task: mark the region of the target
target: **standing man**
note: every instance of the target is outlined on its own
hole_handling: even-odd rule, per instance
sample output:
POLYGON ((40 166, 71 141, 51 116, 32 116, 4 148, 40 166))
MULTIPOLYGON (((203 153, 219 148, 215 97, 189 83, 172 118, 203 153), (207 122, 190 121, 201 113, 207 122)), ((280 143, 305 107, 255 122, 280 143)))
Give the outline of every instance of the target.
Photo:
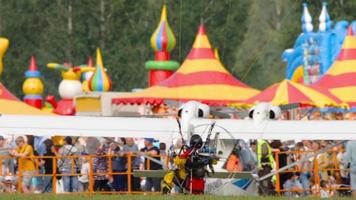
POLYGON ((70 157, 71 156, 79 156, 78 151, 74 145, 73 144, 72 137, 67 136, 66 138, 65 136, 65 145, 60 148, 59 153, 60 158, 58 159, 57 164, 59 170, 62 175, 63 185, 64 192, 78 192, 79 185, 78 178, 77 176, 72 174, 76 174, 79 168, 78 163, 78 158, 70 157), (74 166, 71 165, 73 164, 74 166))
MULTIPOLYGON (((257 155, 258 177, 262 177, 272 172, 273 169, 275 169, 275 163, 272 152, 271 148, 267 141, 266 141, 262 139, 257 141, 257 155)), ((270 177, 260 182, 259 190, 259 194, 262 195, 271 195, 274 193, 274 189, 272 183, 272 177, 270 177)))
MULTIPOLYGON (((112 160, 112 172, 117 173, 125 173, 127 170, 127 156, 123 150, 119 147, 117 143, 111 143, 110 146, 108 154, 112 156, 111 158, 112 160)), ((115 191, 127 191, 128 186, 127 185, 128 181, 127 174, 113 174, 112 177, 113 181, 112 182, 112 186, 115 191)))
MULTIPOLYGON (((41 165, 43 166, 44 170, 44 174, 49 175, 53 174, 53 162, 55 162, 55 159, 53 159, 56 155, 56 153, 54 145, 52 140, 48 139, 43 142, 43 143, 45 146, 45 152, 46 152, 43 156, 47 157, 46 158, 42 158, 41 161, 41 165)), ((51 192, 52 190, 52 176, 44 176, 43 179, 43 183, 42 181, 43 187, 42 191, 43 193, 47 192, 51 192)))
MULTIPOLYGON (((2 181, 5 176, 10 175, 14 175, 14 160, 11 158, 7 158, 5 159, 3 158, 0 160, 1 164, 1 172, 0 181, 2 181)), ((6 142, 4 137, 0 135, 0 156, 4 156, 6 157, 10 156, 10 151, 9 153, 10 148, 6 145, 6 142)))
POLYGON ((352 191, 352 196, 355 197, 356 197, 356 141, 348 141, 346 145, 346 153, 344 158, 345 164, 349 164, 350 162, 350 170, 351 168, 350 177, 350 183, 352 191))
POLYGON ((108 156, 109 148, 110 144, 105 140, 98 148, 96 154, 96 155, 93 159, 93 164, 94 184, 94 191, 110 191, 111 189, 109 185, 108 186, 110 175, 109 177, 108 170, 108 159, 107 154, 108 156))
MULTIPOLYGON (((133 138, 126 138, 126 143, 123 147, 125 153, 131 153, 131 172, 133 172, 133 170, 139 170, 140 163, 140 159, 137 155, 137 154, 139 151, 139 149, 133 138)), ((132 175, 131 176, 131 190, 134 191, 139 191, 140 189, 140 177, 136 177, 132 175)))
POLYGON ((11 151, 11 155, 16 157, 17 159, 18 157, 19 167, 19 171, 22 175, 22 189, 23 193, 32 193, 31 188, 32 178, 35 173, 35 166, 33 158, 34 154, 33 148, 25 142, 25 139, 21 136, 15 139, 15 141, 17 146, 18 147, 16 151, 11 151))
MULTIPOLYGON (((159 148, 155 146, 153 146, 154 139, 152 138, 145 138, 144 142, 145 146, 141 151, 141 152, 145 153, 145 155, 150 157, 154 159, 159 162, 159 163, 153 161, 148 159, 145 156, 144 161, 144 169, 151 170, 158 170, 162 169, 162 167, 160 163, 160 152, 159 148)), ((146 183, 144 189, 144 191, 152 192, 152 188, 155 192, 159 192, 161 189, 161 178, 155 178, 147 177, 146 179, 146 183)))

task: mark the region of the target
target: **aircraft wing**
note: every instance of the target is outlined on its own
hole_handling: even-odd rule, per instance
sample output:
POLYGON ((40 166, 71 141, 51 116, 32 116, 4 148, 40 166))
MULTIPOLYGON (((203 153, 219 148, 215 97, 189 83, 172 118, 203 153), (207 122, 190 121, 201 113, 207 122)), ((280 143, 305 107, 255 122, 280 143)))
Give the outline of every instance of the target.
POLYGON ((215 121, 214 131, 220 132, 219 138, 224 139, 232 139, 230 138, 239 139, 271 139, 294 140, 301 140, 305 139, 310 140, 356 140, 356 122, 349 120, 350 121, 342 120, 335 121, 329 120, 315 120, 311 121, 293 120, 269 120, 258 123, 252 120, 244 120, 222 119, 217 120, 205 119, 196 119, 191 122, 196 127, 195 132, 198 133, 203 134, 206 124, 210 124, 215 121))
POLYGON ((114 137, 135 137, 142 138, 147 137, 163 139, 171 139, 173 133, 178 133, 178 126, 176 120, 172 119, 154 118, 135 118, 113 117, 64 116, 50 116, 6 115, 0 115, 0 134, 19 135, 32 135, 51 136, 55 135, 74 136, 91 136, 114 137))
MULTIPOLYGON (((7 134, 24 135, 29 134, 47 136, 59 135, 72 136, 91 136, 114 137, 139 137, 137 138, 149 137, 161 139, 171 140, 173 135, 177 135, 179 131, 177 123, 175 119, 156 118, 141 118, 109 117, 68 116, 51 116, 7 115, 0 115, 0 134, 7 134)), ((288 140, 292 139, 329 140, 356 140, 356 122, 352 121, 296 121, 290 120, 282 121, 278 121, 271 120, 258 123, 252 120, 245 120, 223 119, 214 120, 210 119, 195 119, 190 122, 195 128, 195 133, 201 134, 203 138, 212 123, 216 123, 213 132, 220 132, 219 139, 279 139, 288 140)))

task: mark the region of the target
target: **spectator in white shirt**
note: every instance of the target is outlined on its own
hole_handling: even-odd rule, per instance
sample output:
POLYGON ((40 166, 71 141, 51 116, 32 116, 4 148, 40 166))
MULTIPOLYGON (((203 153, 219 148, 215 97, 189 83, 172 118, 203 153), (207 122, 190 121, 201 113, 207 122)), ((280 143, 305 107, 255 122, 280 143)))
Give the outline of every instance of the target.
POLYGON ((89 179, 90 166, 89 162, 89 158, 86 156, 89 154, 85 153, 82 153, 82 163, 80 173, 81 174, 78 179, 79 183, 79 191, 82 192, 88 191, 89 179))

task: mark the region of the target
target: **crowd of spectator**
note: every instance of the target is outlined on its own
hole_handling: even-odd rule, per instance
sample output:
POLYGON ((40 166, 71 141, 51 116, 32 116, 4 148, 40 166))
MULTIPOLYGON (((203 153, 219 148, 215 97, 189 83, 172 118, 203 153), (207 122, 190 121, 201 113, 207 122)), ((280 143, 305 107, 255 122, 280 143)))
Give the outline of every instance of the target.
POLYGON ((305 140, 295 143, 282 142, 274 139, 270 144, 274 151, 278 153, 278 169, 296 162, 297 165, 289 168, 284 172, 278 174, 279 178, 279 186, 275 185, 275 189, 277 189, 286 196, 307 196, 311 195, 323 197, 329 197, 347 195, 351 195, 351 191, 350 187, 355 190, 355 180, 350 180, 356 175, 351 169, 350 164, 356 165, 355 155, 351 156, 355 154, 356 148, 349 146, 355 142, 325 141, 315 141, 305 140), (321 152, 322 153, 314 154, 317 152, 321 152), (348 151, 345 150, 347 146, 348 151))
MULTIPOLYGON (((127 192, 129 188, 127 170, 149 169, 153 170, 162 169, 160 154, 166 155, 165 144, 161 143, 156 144, 155 140, 151 138, 145 138, 141 150, 137 142, 132 138, 120 138, 116 141, 115 138, 89 138, 65 137, 62 145, 55 144, 51 139, 44 139, 40 137, 27 136, 14 139, 6 139, 0 135, 0 153, 1 161, 0 187, 2 191, 9 192, 20 191, 24 193, 39 193, 52 192, 53 188, 53 174, 56 174, 55 178, 59 181, 59 185, 55 186, 62 188, 63 192, 85 192, 89 190, 90 182, 90 176, 93 176, 92 181, 93 191, 106 192, 127 192), (147 156, 153 157, 155 159, 147 159, 147 156), (130 154, 130 162, 128 162, 129 156, 130 154), (19 190, 19 181, 21 185, 19 190), (131 162, 131 166, 127 165, 131 162)), ((161 178, 143 178, 131 176, 131 183, 130 187, 131 191, 160 191, 160 186, 161 178)))
MULTIPOLYGON (((145 138, 139 146, 137 141, 132 138, 89 138, 67 137, 63 138, 64 144, 58 145, 52 139, 28 136, 6 139, 0 135, 0 149, 1 163, 0 186, 1 190, 6 192, 41 193, 52 192, 54 184, 53 178, 59 180, 60 185, 55 186, 62 188, 62 192, 87 192, 91 186, 93 191, 106 192, 127 192, 129 188, 133 191, 154 191, 159 192, 161 188, 161 178, 142 178, 131 175, 129 183, 127 170, 158 170, 167 167, 165 159, 167 155, 165 143, 157 143, 151 138, 145 138)), ((303 196, 314 195, 324 197, 332 197, 338 195, 351 195, 351 190, 346 188, 356 188, 356 171, 349 169, 356 169, 356 142, 324 141, 316 141, 304 140, 299 142, 274 140, 268 142, 275 155, 278 154, 278 169, 296 162, 298 164, 278 174, 279 178, 278 182, 274 179, 274 190, 285 196, 303 196), (328 150, 317 155, 313 154, 322 149, 328 150)), ((225 165, 227 170, 236 171, 249 171, 256 168, 257 162, 256 142, 250 141, 249 145, 244 142, 244 148, 239 148, 231 154, 225 165)))

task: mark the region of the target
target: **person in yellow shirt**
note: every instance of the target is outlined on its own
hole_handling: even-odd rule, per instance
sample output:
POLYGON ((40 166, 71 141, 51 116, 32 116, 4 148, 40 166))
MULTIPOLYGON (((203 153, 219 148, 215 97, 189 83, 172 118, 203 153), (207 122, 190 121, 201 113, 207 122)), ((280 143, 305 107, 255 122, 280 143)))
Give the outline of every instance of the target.
POLYGON ((31 191, 32 176, 35 174, 35 164, 33 158, 34 154, 32 146, 31 146, 27 144, 22 136, 18 137, 17 137, 15 141, 17 146, 18 147, 16 151, 11 152, 12 155, 18 158, 19 166, 18 170, 22 175, 22 191, 25 193, 30 193, 31 191))

